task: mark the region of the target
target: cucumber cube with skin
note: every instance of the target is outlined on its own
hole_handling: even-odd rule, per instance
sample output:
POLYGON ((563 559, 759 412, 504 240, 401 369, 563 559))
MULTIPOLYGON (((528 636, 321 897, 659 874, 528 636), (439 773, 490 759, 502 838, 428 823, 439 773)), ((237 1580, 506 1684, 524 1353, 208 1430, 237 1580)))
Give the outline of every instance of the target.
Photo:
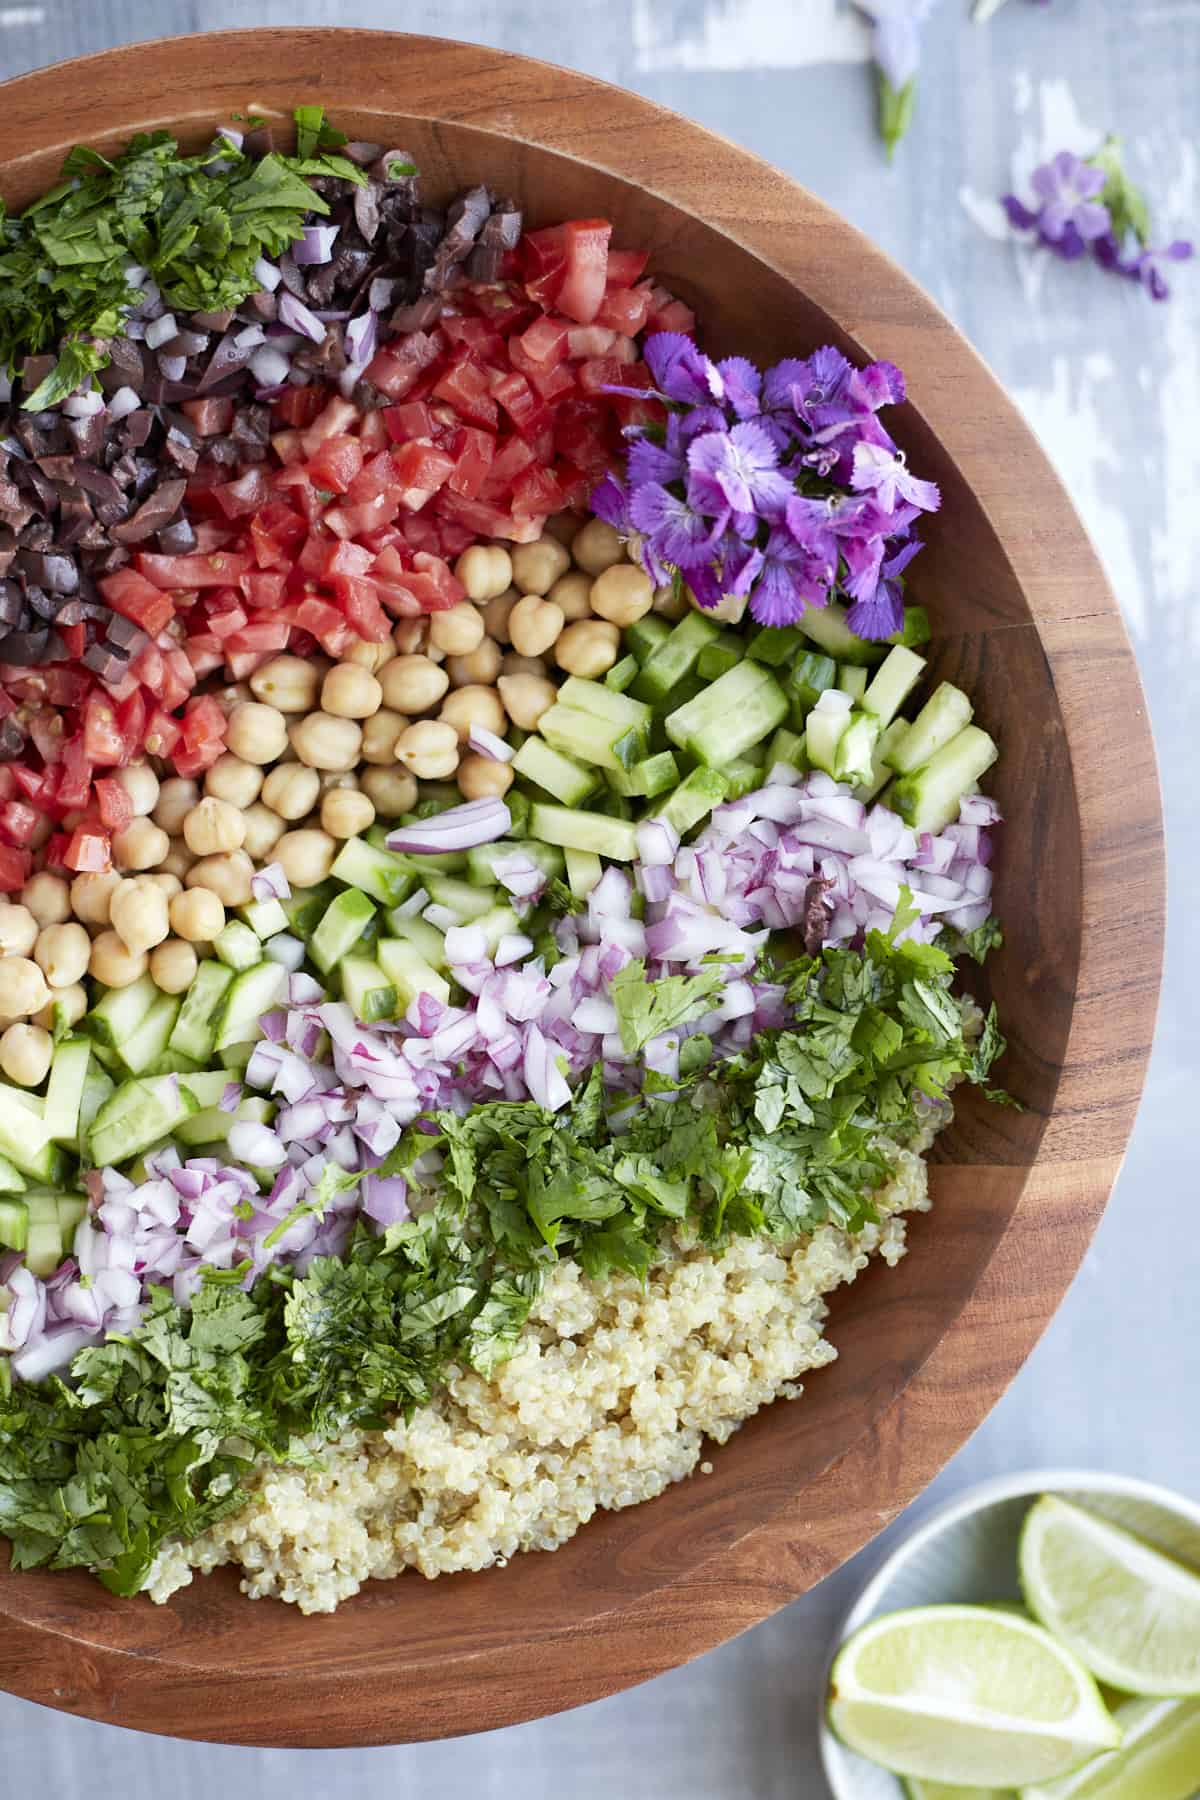
POLYGON ((249 903, 239 909, 240 917, 255 933, 261 941, 289 928, 289 919, 279 899, 271 899, 249 903))
POLYGON ((604 678, 604 685, 611 690, 620 693, 626 692, 636 678, 639 666, 635 656, 628 654, 620 659, 607 673, 604 678))
POLYGON ((516 774, 566 805, 581 805, 598 786, 598 778, 593 767, 589 767, 565 751, 554 747, 548 738, 532 735, 526 741, 514 758, 511 766, 516 774))
POLYGON ((998 758, 998 749, 993 739, 977 726, 968 725, 938 751, 919 769, 898 779, 891 790, 891 806, 917 832, 939 833, 957 818, 961 800, 998 758))
POLYGON ((348 839, 342 847, 331 867, 331 876, 350 887, 355 888, 386 906, 396 906, 417 886, 417 877, 407 860, 383 848, 378 848, 357 837, 348 839))
POLYGON ((837 686, 837 666, 832 658, 812 651, 807 651, 797 657, 787 673, 786 686, 796 705, 793 720, 799 730, 805 721, 807 714, 817 703, 822 693, 837 686))
MULTIPOLYGON (((388 932, 391 937, 410 944, 430 967, 438 971, 444 970, 449 966, 445 951, 444 934, 432 923, 418 916, 406 915, 394 911, 388 917, 388 932)), ((381 957, 382 938, 375 951, 377 959, 381 957)))
POLYGON ((497 902, 495 890, 478 886, 454 877, 430 875, 425 884, 431 900, 455 913, 464 924, 481 917, 497 902))
POLYGON ((868 678, 868 671, 866 667, 843 663, 838 670, 837 686, 840 690, 850 694, 853 700, 860 701, 866 690, 868 678))
POLYGON ((262 960, 261 940, 251 926, 242 920, 233 919, 228 921, 213 941, 213 948, 216 955, 226 966, 237 972, 250 968, 262 960))
POLYGON ((567 882, 573 897, 585 900, 603 876, 603 866, 599 856, 593 852, 569 849, 565 853, 567 882))
POLYGON ((723 772, 714 768, 701 767, 693 770, 677 788, 654 809, 653 815, 669 823, 681 838, 701 823, 715 807, 727 798, 729 785, 723 772))
POLYGON ((854 797, 862 803, 867 804, 878 796, 891 777, 891 770, 886 759, 909 728, 906 720, 896 718, 883 730, 873 749, 870 778, 856 788, 854 797))
POLYGON ((309 956, 319 970, 326 974, 354 947, 375 915, 374 906, 364 893, 353 887, 346 889, 330 904, 309 941, 309 956))
POLYGON ((693 672, 702 650, 720 637, 723 626, 693 608, 669 631, 667 635, 645 660, 633 691, 639 699, 654 702, 670 694, 683 678, 693 672))
POLYGON ((939 751, 953 740, 972 718, 973 708, 966 694, 951 683, 944 682, 939 685, 890 755, 889 764, 898 774, 905 775, 922 768, 939 751))
POLYGON ((634 861, 638 854, 635 828, 631 822, 565 807, 537 804, 531 809, 530 828, 533 838, 565 848, 591 851, 610 860, 628 862, 634 861))
POLYGON ((339 967, 343 998, 353 1011, 356 1020, 367 1024, 395 1017, 398 1009, 398 995, 394 984, 388 980, 378 963, 367 957, 345 956, 339 967))
POLYGON ((852 707, 851 697, 838 689, 828 689, 821 696, 817 704, 809 714, 806 729, 806 746, 808 756, 813 767, 820 769, 832 776, 836 775, 838 743, 850 722, 852 707))
POLYGON ((789 706, 783 689, 766 667, 748 658, 726 673, 701 694, 666 716, 665 729, 670 740, 710 767, 722 767, 740 757, 775 730, 787 717, 789 706))
POLYGON ((624 642, 639 664, 643 666, 650 656, 671 634, 671 625, 660 616, 650 612, 624 629, 624 642))
POLYGON ((808 607, 798 622, 799 629, 824 652, 839 661, 870 666, 882 660, 885 653, 884 645, 860 639, 847 624, 847 607, 834 601, 825 607, 808 607))
POLYGON ((927 661, 906 647, 898 646, 891 649, 884 661, 876 671, 861 697, 861 709, 874 715, 884 727, 895 718, 924 673, 927 661))
POLYGON ((394 938, 381 938, 377 946, 377 957, 384 974, 395 989, 399 1014, 405 1014, 412 1001, 421 993, 427 993, 445 1005, 451 996, 449 982, 425 961, 413 944, 394 938))
POLYGON ((868 782, 872 777, 874 752, 881 734, 880 722, 870 713, 855 711, 837 743, 835 755, 835 779, 853 785, 868 782))

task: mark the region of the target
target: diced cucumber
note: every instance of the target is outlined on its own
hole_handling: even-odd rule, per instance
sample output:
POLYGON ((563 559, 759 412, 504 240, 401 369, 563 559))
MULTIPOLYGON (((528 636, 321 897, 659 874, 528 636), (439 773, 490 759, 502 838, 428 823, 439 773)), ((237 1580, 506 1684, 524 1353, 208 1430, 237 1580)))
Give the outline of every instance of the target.
POLYGON ((898 779, 891 790, 891 805, 912 829, 919 832, 938 833, 957 818, 961 799, 998 758, 998 748, 988 733, 973 725, 968 725, 938 751, 919 769, 898 779))
POLYGON ((855 789, 855 798, 865 805, 878 795, 892 775, 887 760, 890 753, 909 728, 905 719, 895 719, 882 732, 874 747, 870 778, 855 789))
POLYGON ((921 678, 927 662, 907 647, 894 647, 889 653, 874 675, 861 697, 862 709, 874 715, 883 727, 894 719, 921 678))
POLYGON ((635 729, 648 726, 651 709, 643 702, 627 694, 612 691, 603 682, 576 676, 568 676, 559 689, 559 702, 573 709, 580 710, 609 721, 616 726, 628 729, 635 729))
POLYGON ((339 852, 331 868, 331 875, 348 886, 360 890, 387 907, 401 903, 417 885, 417 877, 407 860, 387 850, 374 847, 361 838, 349 838, 339 852))
POLYGON ((717 769, 701 767, 692 771, 684 781, 654 811, 654 815, 669 823, 681 838, 701 823, 716 806, 726 799, 729 785, 723 773, 717 769))
POLYGON ((232 971, 220 962, 210 959, 201 963, 184 999, 183 1004, 168 1039, 168 1050, 205 1062, 215 1047, 217 1012, 234 977, 232 971))
MULTIPOLYGON (((649 729, 642 725, 628 726, 591 711, 567 705, 560 700, 550 707, 538 722, 538 733, 550 746, 581 762, 608 768, 621 768, 645 757, 649 748, 649 729)), ((529 747, 527 743, 519 754, 524 757, 529 747)))
MULTIPOLYGON (((424 882, 425 877, 429 872, 453 875, 462 873, 466 867, 466 857, 464 852, 448 852, 405 856, 384 850, 382 854, 388 855, 404 866, 412 877, 409 891, 413 891, 424 882)), ((404 816, 398 823, 406 825, 417 823, 432 815, 422 812, 404 816)), ((506 800, 511 815, 516 811, 513 802, 517 797, 511 791, 506 800)), ((407 897, 407 893, 399 893, 396 903, 407 897)), ((509 835, 516 835, 513 827, 509 835)), ((377 900, 380 894, 373 894, 377 900)), ((378 849, 378 844, 370 847, 378 849)))
POLYGON ((870 713, 855 711, 837 742, 834 773, 837 780, 856 786, 868 782, 872 778, 874 752, 881 734, 880 722, 870 713))
POLYGON ((809 713, 806 728, 806 748, 812 766, 834 776, 836 769, 838 744, 850 721, 852 704, 849 696, 837 689, 828 689, 822 694, 813 710, 809 713))
POLYGON ((615 793, 627 798, 652 798, 673 788, 681 777, 676 757, 672 751, 661 751, 638 763, 628 770, 605 770, 605 780, 615 793))
POLYGON ((722 626, 694 608, 675 625, 645 660, 633 691, 638 698, 651 702, 661 699, 673 691, 684 677, 692 673, 702 651, 721 636, 722 626))
POLYGON ((322 973, 328 974, 360 939, 375 915, 375 908, 365 894, 356 887, 347 887, 331 903, 309 940, 309 954, 313 962, 322 973))
POLYGON ((483 931, 488 954, 493 955, 503 937, 521 931, 521 924, 513 907, 503 902, 494 907, 476 922, 479 928, 483 931))
POLYGON ((565 867, 561 849, 532 840, 525 840, 515 843, 509 840, 499 840, 471 849, 466 856, 468 879, 478 885, 495 886, 498 879, 495 872, 496 864, 518 853, 531 861, 551 879, 562 876, 565 867))
POLYGON ((58 1195, 57 1201, 58 1222, 62 1233, 65 1253, 71 1243, 77 1226, 88 1214, 88 1202, 85 1196, 72 1193, 58 1195))
POLYGON ((837 686, 838 673, 837 666, 831 657, 809 651, 798 656, 788 673, 786 683, 788 691, 795 703, 793 721, 798 730, 806 721, 807 713, 815 706, 822 693, 837 686))
POLYGON ((63 1153, 50 1137, 42 1115, 23 1107, 15 1108, 11 1103, 11 1097, 18 1091, 3 1084, 0 1088, 0 1153, 22 1173, 37 1181, 51 1183, 60 1179, 65 1163, 63 1153))
POLYGON ((80 1146, 87 1143, 94 1119, 102 1107, 115 1091, 116 1084, 104 1070, 97 1066, 93 1057, 84 1086, 79 1109, 77 1136, 80 1146))
POLYGON ((927 610, 920 605, 906 605, 904 611, 904 622, 901 629, 886 640, 889 645, 916 648, 929 643, 931 635, 931 627, 927 610))
POLYGON ((289 928, 289 919, 280 900, 271 898, 261 901, 253 901, 239 909, 241 919, 251 928, 261 941, 289 928))
POLYGON ((890 766, 898 773, 904 775, 914 772, 927 764, 936 753, 952 741, 972 719, 973 707, 964 692, 950 683, 943 681, 923 707, 889 757, 890 766))
POLYGON ((236 1122, 270 1123, 275 1111, 273 1104, 262 1097, 253 1096, 242 1100, 235 1112, 227 1112, 218 1107, 207 1107, 183 1119, 175 1126, 173 1135, 180 1144, 190 1149, 197 1146, 222 1144, 227 1140, 231 1126, 236 1122))
POLYGON ((665 746, 668 738, 663 725, 667 716, 707 691, 710 685, 694 671, 687 675, 668 693, 653 703, 652 746, 657 749, 665 746))
POLYGON ((694 699, 668 715, 664 725, 671 741, 711 767, 724 767, 774 731, 787 716, 789 707, 782 688, 764 665, 747 659, 725 674, 694 699))
POLYGON ((623 641, 640 664, 644 664, 649 657, 671 635, 671 627, 667 621, 652 611, 624 629, 623 641))
POLYGON ((24 1200, 5 1195, 0 1201, 0 1245, 11 1251, 25 1251, 28 1239, 29 1219, 28 1206, 24 1200))
POLYGON ((810 766, 807 754, 804 734, 795 732, 786 727, 781 727, 772 738, 768 747, 765 766, 769 772, 779 762, 806 772, 810 766))
POLYGON ((215 1049, 219 1052, 233 1046, 256 1040, 260 1034, 261 1017, 278 1003, 287 978, 286 972, 280 964, 265 962, 236 976, 224 997, 217 1022, 215 1049))
POLYGON ((140 1073, 150 1076, 170 1073, 189 1074, 199 1069, 201 1064, 195 1059, 169 1049, 152 1060, 140 1073))
POLYGON ((287 929, 306 940, 316 927, 328 906, 339 890, 334 882, 330 880, 308 889, 293 890, 288 900, 281 903, 287 924, 287 929))
POLYGON ((718 639, 705 646, 697 660, 695 668, 696 675, 706 682, 714 681, 742 660, 747 651, 744 638, 736 631, 723 631, 718 639))
POLYGON ((798 622, 800 630, 826 653, 839 661, 870 666, 882 660, 885 651, 883 645, 859 639, 846 622, 848 608, 835 602, 823 607, 808 607, 798 622))
POLYGON ((766 627, 758 629, 750 639, 746 648, 746 655, 771 667, 788 670, 807 652, 808 639, 797 626, 782 627, 766 627))
POLYGON ((198 1109, 195 1101, 185 1086, 174 1075, 151 1078, 136 1078, 122 1084, 98 1112, 91 1128, 89 1148, 92 1160, 99 1167, 120 1163, 136 1156, 171 1133, 179 1121, 198 1109))
POLYGON ((256 1039, 246 1039, 223 1047, 216 1053, 222 1068, 230 1078, 240 1078, 244 1076, 255 1047, 256 1039))
MULTIPOLYGON (((424 960, 435 969, 444 969, 448 966, 444 944, 444 934, 428 921, 416 916, 406 916, 394 911, 388 917, 388 928, 393 937, 411 945, 424 960)), ((383 939, 376 946, 376 956, 380 958, 383 939)))
POLYGON ((0 1095, 5 1103, 17 1106, 26 1112, 34 1114, 41 1120, 44 1112, 44 1101, 42 1096, 28 1089, 16 1085, 0 1084, 0 1095))
POLYGON ((635 680, 639 670, 639 665, 635 656, 628 654, 621 658, 605 675, 604 684, 608 689, 621 693, 626 692, 635 680))
POLYGON ((75 1145, 79 1134, 80 1109, 91 1062, 92 1045, 85 1039, 76 1037, 62 1041, 54 1051, 47 1086, 43 1111, 43 1122, 51 1141, 75 1145))
POLYGON ((31 1273, 41 1279, 46 1279, 56 1271, 64 1256, 64 1236, 55 1207, 52 1211, 44 1213, 41 1217, 30 1216, 25 1251, 25 1265, 31 1273))
MULTIPOLYGON (((547 740, 537 735, 531 735, 515 756, 511 765, 515 773, 526 779, 565 804, 580 805, 595 789, 599 781, 593 768, 587 767, 573 756, 555 747, 547 740)), ((564 710, 557 707, 551 707, 550 712, 564 710)))
POLYGON ((353 1011, 356 1020, 367 1024, 395 1017, 398 1009, 398 998, 395 986, 387 979, 378 963, 368 957, 351 955, 343 958, 339 967, 343 998, 353 1011))
POLYGON ((599 857, 594 852, 566 849, 565 854, 567 883, 573 896, 579 899, 585 899, 603 876, 603 866, 599 857))
POLYGON ((737 758, 724 764, 722 771, 727 783, 727 797, 731 802, 763 786, 763 770, 759 765, 745 758, 737 758))
POLYGON ((203 1109, 219 1105, 230 1079, 227 1070, 199 1070, 184 1079, 184 1083, 189 1094, 198 1108, 203 1109))
POLYGON ((430 876, 425 884, 432 901, 454 912, 465 923, 478 918, 491 909, 497 898, 495 891, 475 885, 455 877, 430 876))
POLYGON ((126 1068, 134 1075, 146 1073, 151 1065, 166 1052, 171 1035, 181 1010, 181 1003, 176 997, 163 993, 136 1029, 121 1046, 121 1056, 126 1068))
POLYGON ((590 851, 616 861, 634 861, 637 856, 636 830, 631 822, 563 807, 537 804, 531 809, 530 828, 533 838, 567 848, 590 851))
POLYGON ((864 667, 846 663, 839 666, 837 684, 840 690, 849 694, 854 701, 860 701, 866 690, 868 678, 868 670, 864 667))
POLYGON ((416 995, 427 993, 444 1004, 450 1000, 449 982, 423 958, 414 944, 397 938, 384 938, 379 941, 377 948, 378 961, 383 972, 395 990, 398 1013, 406 1013, 416 995))
POLYGON ((24 1192, 27 1186, 26 1179, 16 1167, 6 1157, 0 1157, 0 1194, 20 1194, 24 1192))
POLYGON ((87 1016, 83 1027, 101 1044, 118 1050, 142 1021, 160 995, 160 991, 148 973, 126 987, 109 989, 87 1016))
POLYGON ((54 1043, 57 1044, 72 1034, 77 1022, 77 1016, 62 997, 60 990, 52 990, 49 1004, 50 1008, 50 1023, 49 1027, 54 1043))

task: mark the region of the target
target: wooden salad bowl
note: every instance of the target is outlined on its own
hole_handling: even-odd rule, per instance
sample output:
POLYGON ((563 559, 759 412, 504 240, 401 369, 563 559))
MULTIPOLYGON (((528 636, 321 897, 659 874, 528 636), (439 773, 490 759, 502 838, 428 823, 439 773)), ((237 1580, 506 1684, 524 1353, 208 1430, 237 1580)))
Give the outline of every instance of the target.
POLYGON ((173 1736, 264 1745, 331 1746, 424 1739, 491 1728, 576 1705, 653 1676, 746 1629, 826 1576, 902 1510, 975 1429, 1022 1365, 1070 1284, 1107 1201, 1130 1131, 1151 1044, 1160 969, 1163 873, 1159 794, 1142 689, 1115 602, 1071 503, 1012 401, 927 296, 843 220, 765 162, 647 101, 562 68, 455 42, 363 31, 280 29, 197 36, 112 51, 13 80, 0 89, 0 190, 13 208, 47 190, 73 142, 118 147, 136 130, 168 126, 192 149, 238 112, 288 116, 296 103, 320 99, 349 135, 408 147, 435 194, 482 181, 517 198, 535 224, 583 214, 612 218, 618 244, 652 247, 652 271, 697 307, 707 349, 771 360, 831 341, 856 358, 885 357, 905 369, 912 398, 892 424, 917 469, 943 488, 914 587, 933 615, 936 674, 962 683, 1004 752, 992 785, 1008 819, 999 836, 997 907, 1007 939, 978 985, 996 994, 1011 1049, 999 1075, 1027 1109, 1014 1113, 969 1097, 934 1154, 934 1214, 913 1224, 910 1253, 895 1272, 876 1266, 834 1299, 830 1329, 840 1359, 811 1379, 801 1403, 766 1408, 714 1457, 715 1469, 629 1511, 600 1515, 555 1555, 524 1555, 485 1574, 373 1584, 329 1618, 241 1598, 234 1570, 197 1580, 165 1606, 110 1596, 86 1574, 0 1573, 0 1683, 15 1693, 76 1714, 173 1736))

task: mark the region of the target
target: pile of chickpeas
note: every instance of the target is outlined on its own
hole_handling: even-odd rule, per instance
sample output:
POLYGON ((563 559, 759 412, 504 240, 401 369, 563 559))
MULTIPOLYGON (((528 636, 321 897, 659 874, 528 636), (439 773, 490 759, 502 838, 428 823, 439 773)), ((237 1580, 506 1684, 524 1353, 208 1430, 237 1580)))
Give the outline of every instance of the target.
POLYGON ((45 871, 30 878, 16 902, 0 903, 0 1070, 12 1082, 36 1087, 50 1068, 54 1019, 76 1023, 88 1009, 85 974, 113 989, 148 974, 169 995, 185 992, 231 910, 250 902, 255 868, 278 862, 292 888, 311 888, 326 877, 343 841, 415 808, 423 781, 455 780, 465 800, 504 795, 514 779, 510 765, 469 747, 473 727, 504 738, 511 726, 531 732, 556 698, 556 674, 601 679, 621 655, 621 631, 653 609, 674 619, 685 609, 669 588, 656 590, 608 523, 563 514, 532 544, 471 546, 454 566, 467 598, 446 611, 400 622, 384 643, 358 641, 342 661, 280 654, 216 695, 227 715, 226 749, 202 780, 158 776, 148 762, 113 771, 132 801, 133 820, 112 838, 113 870, 68 879, 45 871))

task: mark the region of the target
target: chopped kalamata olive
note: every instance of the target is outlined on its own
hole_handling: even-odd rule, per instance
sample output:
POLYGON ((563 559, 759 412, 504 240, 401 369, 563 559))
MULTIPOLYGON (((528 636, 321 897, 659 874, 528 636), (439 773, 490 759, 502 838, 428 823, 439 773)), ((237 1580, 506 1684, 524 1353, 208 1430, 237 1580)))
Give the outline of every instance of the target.
MULTIPOLYGON (((118 646, 96 642, 86 648, 81 659, 84 665, 105 682, 118 682, 128 666, 128 653, 118 646)), ((0 640, 0 655, 3 654, 4 645, 8 640, 0 640)))
POLYGON ((20 617, 22 609, 22 599, 21 588, 14 579, 0 580, 0 624, 7 626, 15 625, 20 617))
POLYGON ((74 626, 83 623, 83 613, 82 602, 76 598, 61 598, 55 618, 55 624, 59 628, 74 626))
POLYGON ((20 726, 13 714, 0 719, 0 761, 9 762, 18 757, 23 752, 25 740, 20 726))
POLYGON ((232 308, 212 312, 200 311, 190 315, 190 324, 197 330, 208 332, 225 332, 234 317, 232 308))
POLYGON ((275 147, 274 134, 270 125, 265 124, 256 128, 245 135, 242 146, 243 152, 247 157, 260 158, 271 153, 275 147))
POLYGON ((113 474, 82 458, 75 458, 72 464, 72 479, 78 487, 104 501, 113 501, 121 498, 121 487, 113 474))
POLYGON ((150 437, 154 424, 154 414, 147 409, 139 409, 127 415, 122 422, 121 433, 122 448, 135 449, 143 447, 150 437))
POLYGON ((142 392, 147 368, 140 346, 123 336, 112 340, 110 347, 110 363, 99 374, 101 389, 108 394, 115 393, 120 387, 128 387, 138 394, 142 392))
POLYGON ((36 667, 48 659, 46 654, 51 635, 48 629, 34 630, 12 630, 0 638, 0 662, 21 667, 36 667))
POLYGON ((108 421, 103 413, 93 413, 85 417, 69 420, 69 428, 79 454, 93 459, 99 455, 104 446, 108 421))
POLYGON ((377 159, 383 150, 381 145, 367 141, 356 140, 349 142, 342 147, 341 154, 360 167, 366 167, 377 159))
MULTIPOLYGON (((114 614, 108 622, 105 637, 109 645, 127 652, 144 640, 145 634, 138 625, 120 615, 114 614)), ((60 614, 59 623, 64 623, 60 614)))
POLYGON ((380 204, 383 184, 372 179, 365 186, 356 189, 353 202, 354 218, 360 232, 368 244, 373 243, 380 226, 382 216, 380 204))
POLYGON ((178 426, 173 426, 168 430, 164 447, 167 455, 180 469, 189 474, 195 471, 199 458, 199 451, 195 440, 178 426))
POLYGON ((61 603, 60 598, 35 585, 27 585, 24 594, 25 602, 35 619, 48 623, 55 619, 61 603))
POLYGON ((174 520, 158 533, 158 548, 160 553, 172 555, 186 554, 194 549, 197 541, 195 532, 189 520, 182 516, 174 520))
POLYGON ((304 276, 289 251, 284 251, 277 262, 284 287, 302 301, 306 297, 306 292, 304 276))
POLYGON ((112 537, 119 543, 139 543, 158 532, 172 520, 182 503, 186 490, 186 480, 182 478, 169 478, 161 481, 130 518, 112 528, 112 537))

